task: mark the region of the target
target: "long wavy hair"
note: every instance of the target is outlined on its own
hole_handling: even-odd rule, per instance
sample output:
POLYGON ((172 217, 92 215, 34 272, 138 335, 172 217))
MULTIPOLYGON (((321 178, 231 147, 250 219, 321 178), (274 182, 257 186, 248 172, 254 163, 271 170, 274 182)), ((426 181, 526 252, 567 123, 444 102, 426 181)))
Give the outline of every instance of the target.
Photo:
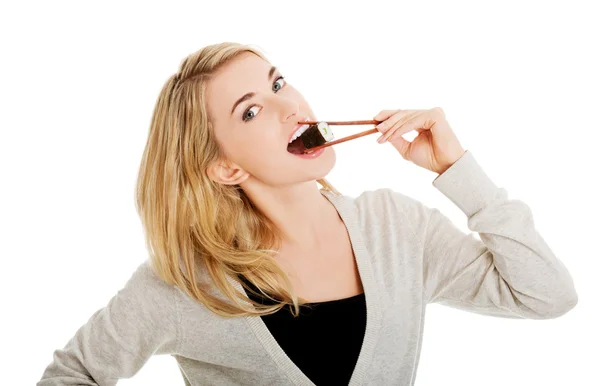
MULTIPOLYGON (((255 207, 239 185, 228 185, 216 183, 208 177, 207 168, 214 162, 225 157, 216 140, 206 107, 205 92, 207 83, 218 69, 239 54, 250 52, 269 62, 260 49, 239 43, 225 42, 207 46, 187 56, 181 63, 177 72, 168 78, 161 90, 155 105, 136 183, 135 206, 142 223, 152 268, 162 280, 177 287, 215 313, 225 317, 272 314, 288 304, 294 317, 299 314, 299 306, 303 304, 293 291, 290 280, 274 258, 281 245, 281 235, 271 221, 255 207), (270 305, 254 301, 236 289, 227 279, 228 274, 249 292, 273 300, 270 305), (216 288, 225 296, 224 301, 210 293, 216 288), (206 276, 209 280, 200 283, 199 276, 206 276)), ((318 183, 325 189, 335 194, 341 194, 325 179, 318 179, 318 183)))

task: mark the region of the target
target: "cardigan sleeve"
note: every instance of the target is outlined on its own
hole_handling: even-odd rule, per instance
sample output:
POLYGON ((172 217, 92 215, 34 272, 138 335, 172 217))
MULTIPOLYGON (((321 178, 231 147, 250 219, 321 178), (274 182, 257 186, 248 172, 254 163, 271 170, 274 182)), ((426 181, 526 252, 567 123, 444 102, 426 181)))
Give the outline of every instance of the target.
POLYGON ((424 206, 424 213, 428 214, 423 250, 423 281, 426 303, 436 303, 486 315, 513 318, 546 319, 561 316, 577 304, 578 298, 571 275, 562 262, 557 258, 536 229, 530 208, 523 201, 507 199, 507 190, 496 186, 479 165, 471 152, 467 150, 454 164, 431 183, 460 208, 467 218, 468 229, 479 234, 479 240, 473 233, 465 234, 437 209, 424 206))
POLYGON ((122 378, 129 378, 136 374, 152 355, 172 353, 177 350, 177 338, 178 318, 173 288, 164 283, 155 275, 146 260, 133 274, 122 289, 109 300, 107 305, 94 313, 89 319, 74 335, 63 348, 54 351, 52 362, 48 365, 37 384, 41 386, 58 385, 114 385, 122 378))

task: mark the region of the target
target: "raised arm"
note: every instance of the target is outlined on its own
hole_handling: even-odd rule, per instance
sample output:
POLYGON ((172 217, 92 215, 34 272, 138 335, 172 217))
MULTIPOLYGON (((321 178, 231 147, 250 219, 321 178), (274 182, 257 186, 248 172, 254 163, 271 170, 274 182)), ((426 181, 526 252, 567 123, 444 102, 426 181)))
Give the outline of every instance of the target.
POLYGON ((530 208, 521 200, 509 200, 505 189, 497 187, 484 172, 468 150, 459 160, 433 181, 433 185, 457 205, 467 217, 469 229, 478 233, 481 240, 477 239, 473 233, 465 234, 437 209, 423 206, 422 210, 428 217, 425 238, 423 259, 425 295, 428 302, 435 302, 478 313, 502 317, 540 319, 554 318, 564 314, 576 305, 578 298, 571 276, 561 261, 557 258, 536 229, 530 208))

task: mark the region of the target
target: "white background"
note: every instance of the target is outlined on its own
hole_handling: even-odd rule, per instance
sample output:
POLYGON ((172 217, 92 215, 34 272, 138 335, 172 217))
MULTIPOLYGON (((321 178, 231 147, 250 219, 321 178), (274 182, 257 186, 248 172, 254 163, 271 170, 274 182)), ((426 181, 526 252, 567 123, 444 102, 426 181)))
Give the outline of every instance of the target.
MULTIPOLYGON (((2 321, 0 361, 2 385, 28 385, 36 383, 57 348, 63 347, 79 327, 117 292, 147 255, 133 199, 134 185, 154 103, 165 80, 176 71, 182 58, 208 44, 229 41, 258 45, 308 100, 320 120, 370 119, 382 109, 421 109, 441 106, 464 147, 471 151, 495 183, 531 206, 537 229, 573 275, 580 303, 564 317, 546 321, 494 319, 433 304, 429 307, 416 385, 598 385, 599 309, 599 140, 599 11, 589 2, 504 1, 500 2, 370 2, 208 2, 81 2, 3 2, 0 9, 1 54, 0 219, 2 321)), ((345 194, 356 196, 363 190, 390 187, 438 208, 466 232, 466 216, 430 184, 436 175, 402 159, 391 144, 378 145, 374 134, 336 146, 337 162, 328 179, 345 194)), ((154 357, 132 378, 118 382, 122 385, 184 385, 174 358, 168 356, 154 357)), ((336 131, 338 138, 354 131, 348 128, 336 131)))

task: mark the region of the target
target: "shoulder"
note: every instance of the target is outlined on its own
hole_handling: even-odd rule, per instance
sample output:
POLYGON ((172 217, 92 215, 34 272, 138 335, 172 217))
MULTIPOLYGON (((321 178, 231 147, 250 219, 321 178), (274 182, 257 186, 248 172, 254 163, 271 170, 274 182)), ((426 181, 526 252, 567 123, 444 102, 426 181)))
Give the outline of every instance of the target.
POLYGON ((156 317, 161 316, 170 318, 176 311, 176 309, 179 293, 175 286, 167 283, 160 277, 152 267, 150 259, 146 259, 134 270, 125 284, 118 292, 115 299, 127 304, 131 310, 146 314, 152 314, 156 317))
POLYGON ((357 220, 357 224, 366 235, 380 237, 385 234, 399 234, 417 236, 422 235, 427 226, 432 210, 420 201, 403 193, 387 188, 381 188, 374 190, 366 190, 355 197, 347 195, 337 196, 334 200, 341 213, 353 212, 352 218, 357 220))
POLYGON ((151 260, 147 258, 139 264, 137 268, 133 272, 129 280, 128 285, 135 286, 145 289, 143 290, 150 290, 156 293, 171 294, 177 291, 176 286, 168 283, 159 276, 152 264, 151 260))
POLYGON ((431 209, 415 198, 389 188, 380 188, 375 190, 370 190, 364 191, 354 199, 356 207, 363 218, 369 218, 373 217, 387 219, 387 218, 401 216, 406 219, 416 221, 427 217, 431 209))

